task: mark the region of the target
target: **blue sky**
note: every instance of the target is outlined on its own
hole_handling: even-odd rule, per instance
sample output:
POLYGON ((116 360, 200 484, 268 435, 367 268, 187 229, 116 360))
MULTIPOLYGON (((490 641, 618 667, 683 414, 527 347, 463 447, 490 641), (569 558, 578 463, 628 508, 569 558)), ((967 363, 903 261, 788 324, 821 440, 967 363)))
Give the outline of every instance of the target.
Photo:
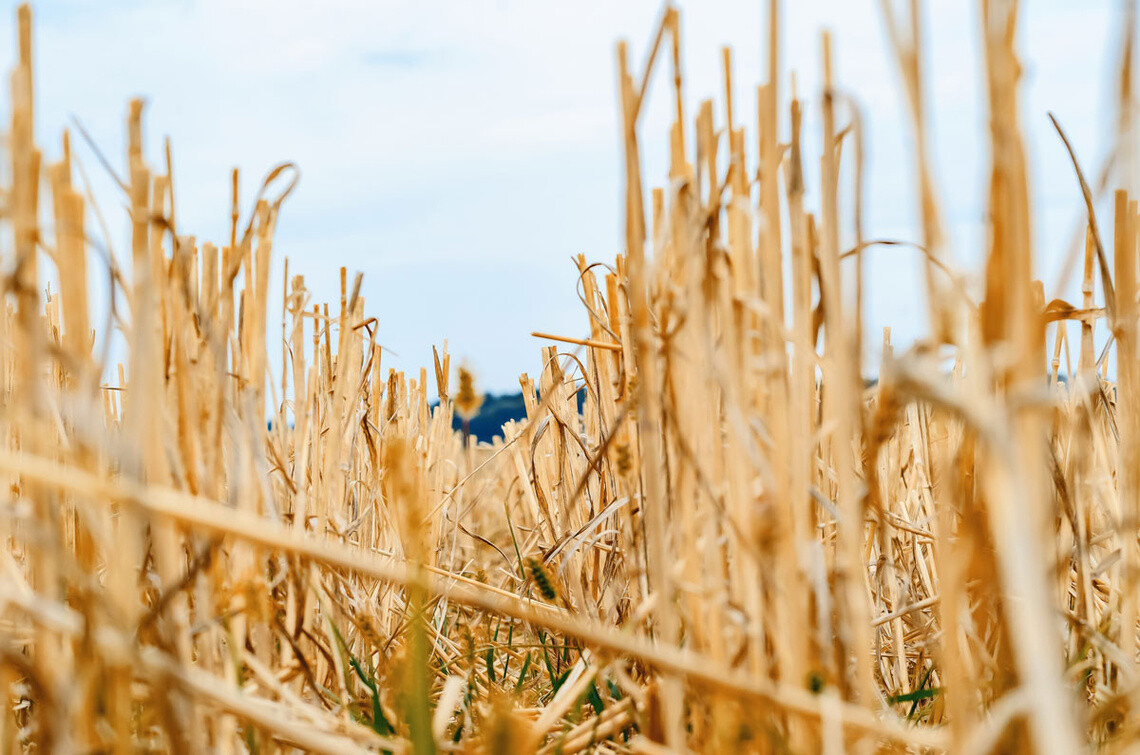
MULTIPOLYGON (((539 346, 531 330, 585 336, 588 324, 575 295, 572 255, 609 262, 621 246, 621 182, 613 45, 624 36, 640 62, 661 7, 654 1, 549 3, 524 0, 321 2, 242 0, 65 0, 35 4, 39 137, 50 159, 57 159, 59 131, 74 114, 118 166, 124 161, 126 100, 141 94, 148 99, 146 130, 152 162, 159 163, 163 136, 173 140, 180 227, 206 241, 228 236, 228 171, 240 166, 247 204, 268 168, 285 159, 301 165, 301 183, 284 207, 274 252, 289 256, 291 272, 303 273, 317 300, 337 300, 340 265, 363 273, 367 311, 378 317, 388 365, 414 371, 431 361, 431 346, 448 339, 456 359, 468 359, 489 391, 517 390, 517 373, 540 371, 539 346)), ((1045 115, 1052 109, 1066 128, 1089 175, 1098 167, 1111 135, 1110 78, 1117 51, 1117 5, 1106 0, 1025 1, 1020 42, 1026 70, 1022 111, 1033 163, 1036 245, 1048 297, 1059 295, 1053 280, 1082 205, 1071 166, 1045 115)), ((782 70, 797 72, 800 96, 808 100, 806 134, 817 143, 819 30, 832 29, 839 85, 859 101, 868 128, 867 233, 873 237, 917 239, 911 150, 903 97, 876 0, 785 2, 782 70)), ((975 272, 982 253, 986 146, 976 4, 965 0, 929 0, 926 57, 937 175, 956 259, 975 272)), ((703 97, 720 97, 720 46, 735 49, 737 112, 753 113, 763 50, 762 3, 710 0, 681 4, 689 117, 703 97)), ((868 343, 878 344, 877 329, 890 324, 900 344, 925 330, 918 265, 909 252, 878 251, 869 266, 868 343)), ((667 81, 657 77, 642 127, 647 183, 656 186, 664 177, 668 120, 667 81)), ((77 147, 116 238, 126 238, 121 200, 87 148, 77 147)), ((0 33, 13 40, 14 3, 0 18, 0 33)))

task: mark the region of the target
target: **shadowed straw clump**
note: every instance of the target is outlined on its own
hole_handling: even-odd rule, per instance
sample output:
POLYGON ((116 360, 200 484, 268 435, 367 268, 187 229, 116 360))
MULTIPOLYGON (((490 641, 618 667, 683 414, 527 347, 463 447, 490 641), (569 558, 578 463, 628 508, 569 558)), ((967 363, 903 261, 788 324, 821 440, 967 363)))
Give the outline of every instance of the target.
MULTIPOLYGON (((1014 0, 980 1, 992 153, 985 274, 973 292, 943 243, 935 181, 928 169, 916 5, 884 11, 911 108, 930 337, 896 355, 885 337, 882 365, 863 365, 861 258, 873 244, 860 230, 861 119, 851 98, 840 96, 824 36, 822 97, 781 107, 777 34, 771 33, 752 161, 733 104, 730 52, 724 51, 724 110, 704 102, 692 121, 683 110, 679 13, 666 7, 641 74, 631 73, 625 43, 617 48, 625 162, 625 253, 608 266, 577 261, 588 338, 565 338, 574 351, 543 350, 539 377, 520 377, 528 414, 492 444, 470 445, 451 425, 475 398, 449 389, 450 356, 436 353, 435 380, 383 370, 375 320, 343 273, 339 307, 314 305, 300 275, 270 286, 274 227, 296 171, 277 167, 244 212, 235 172, 231 233, 221 246, 199 242, 176 223, 169 149, 157 171, 142 153, 142 103, 129 106, 127 167, 119 179, 130 218, 129 251, 105 240, 70 141, 44 151, 34 142, 31 12, 20 8, 2 212, 3 299, 0 308, 0 469, 6 489, 0 520, 0 741, 5 752, 496 752, 844 752, 1122 751, 1139 741, 1140 377, 1137 368, 1137 202, 1122 190, 1098 226, 1089 187, 1082 302, 1049 301, 1034 278, 1026 155, 1019 122, 1014 0), (675 109, 667 190, 642 191, 638 121, 652 71, 671 62, 675 109), (801 134, 804 108, 820 108, 822 134, 801 134), (267 346, 281 317, 282 356, 267 346)), ((1122 184, 1131 182, 1133 23, 1125 23, 1116 150, 1122 184)))

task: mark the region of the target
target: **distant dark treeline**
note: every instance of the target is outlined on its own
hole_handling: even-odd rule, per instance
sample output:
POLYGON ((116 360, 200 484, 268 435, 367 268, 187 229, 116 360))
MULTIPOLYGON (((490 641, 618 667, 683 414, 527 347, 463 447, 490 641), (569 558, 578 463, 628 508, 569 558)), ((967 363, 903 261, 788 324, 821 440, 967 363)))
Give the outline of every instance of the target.
MULTIPOLYGON (((479 440, 490 442, 494 436, 503 436, 502 425, 511 420, 520 420, 526 418, 526 412, 523 394, 519 393, 497 396, 490 394, 485 395, 483 403, 478 413, 470 422, 470 433, 479 440)), ((453 419, 453 429, 462 430, 462 420, 457 414, 453 419)))
MULTIPOLYGON (((492 394, 486 394, 479 412, 470 422, 470 433, 480 441, 490 442, 495 436, 503 436, 502 426, 507 422, 513 420, 525 420, 526 412, 523 394, 519 393, 496 396, 492 394)), ((453 419, 453 429, 462 430, 462 420, 456 415, 453 419)), ((583 403, 584 391, 579 391, 578 396, 579 410, 583 403)))

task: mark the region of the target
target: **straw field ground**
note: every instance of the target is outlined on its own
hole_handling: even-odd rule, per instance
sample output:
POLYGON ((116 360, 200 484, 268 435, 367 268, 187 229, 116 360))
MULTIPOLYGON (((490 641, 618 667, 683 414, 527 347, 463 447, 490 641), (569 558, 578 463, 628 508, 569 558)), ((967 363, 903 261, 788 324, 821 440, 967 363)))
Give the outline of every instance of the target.
MULTIPOLYGON (((1136 178, 1134 14, 1123 22, 1110 183, 1087 180, 1078 154, 1070 154, 1087 212, 1072 266, 1083 283, 1077 301, 1049 297, 1034 277, 1033 216, 1019 109, 1016 0, 978 1, 990 146, 985 267, 970 278, 948 253, 928 147, 918 3, 882 4, 912 124, 918 221, 908 243, 863 237, 862 122, 856 99, 842 94, 823 37, 823 91, 799 93, 778 72, 779 35, 768 38, 768 78, 753 97, 734 96, 732 53, 724 51, 724 95, 688 113, 682 105, 680 13, 667 6, 644 48, 616 47, 624 158, 624 254, 601 262, 577 260, 583 333, 556 336, 521 380, 528 415, 492 443, 467 441, 451 420, 476 411, 479 397, 443 347, 429 367, 411 376, 387 370, 358 278, 342 274, 340 302, 314 302, 301 275, 270 279, 275 225, 297 174, 288 163, 271 172, 255 196, 235 172, 230 236, 200 241, 177 222, 171 154, 144 155, 142 103, 127 107, 127 160, 83 161, 116 174, 122 201, 100 209, 89 194, 76 134, 37 144, 32 66, 70 63, 34 60, 30 10, 18 10, 0 212, 0 544, 0 747, 7 752, 817 752, 1125 752, 1140 744, 1140 378, 1137 338, 1138 203, 1127 191, 1136 178), (861 324, 865 254, 918 255, 930 333, 904 350, 861 324), (640 163, 641 110, 651 77, 676 104, 668 172, 647 191, 640 163), (103 234, 105 212, 123 206, 129 214, 129 243, 117 249, 103 234), (863 363, 864 340, 882 340, 882 364, 863 363), (806 108, 821 114, 818 134, 801 128, 806 108)), ((778 29, 779 2, 771 1, 766 23, 778 29)))

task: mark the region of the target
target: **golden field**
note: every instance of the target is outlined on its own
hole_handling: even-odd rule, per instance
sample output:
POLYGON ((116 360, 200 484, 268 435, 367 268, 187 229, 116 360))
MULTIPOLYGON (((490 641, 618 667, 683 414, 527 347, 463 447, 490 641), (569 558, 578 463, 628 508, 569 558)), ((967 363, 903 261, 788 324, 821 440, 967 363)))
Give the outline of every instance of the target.
MULTIPOLYGON (((485 444, 452 430, 453 415, 476 412, 479 397, 443 347, 417 376, 387 370, 359 281, 342 272, 340 302, 316 303, 299 275, 271 280, 274 230, 296 176, 290 163, 271 171, 250 205, 234 172, 230 237, 205 243, 177 223, 171 154, 144 156, 142 102, 129 104, 126 170, 117 177, 131 225, 129 249, 112 249, 68 135, 50 146, 35 143, 31 11, 20 8, 0 209, 0 473, 9 492, 0 505, 0 747, 7 752, 814 752, 1129 752, 1140 742, 1140 356, 1137 352, 1140 209, 1127 191, 1087 183, 1078 155, 1069 150, 1087 205, 1081 301, 1048 300, 1035 275, 1027 160, 1018 107, 1017 0, 979 0, 991 152, 983 286, 974 292, 949 254, 930 160, 916 4, 882 5, 913 121, 919 226, 913 244, 862 235, 862 115, 835 87, 827 37, 822 38, 824 89, 806 99, 779 80, 775 31, 755 119, 734 101, 732 54, 724 50, 724 97, 684 112, 680 13, 667 6, 636 71, 625 42, 616 49, 625 160, 625 254, 603 264, 577 260, 584 337, 558 336, 521 380, 528 416, 485 444), (863 327, 863 256, 872 251, 921 257, 931 333, 904 351, 863 327), (652 76, 675 104, 667 187, 646 192, 639 145, 641 108, 652 76), (864 364, 864 340, 882 339, 882 364, 864 364), (89 278, 112 292, 105 312, 94 306, 89 278), (802 133, 807 106, 822 112, 821 133, 802 133), (125 343, 122 362, 107 345, 113 332, 125 343), (1112 198, 1110 216, 1096 217, 1099 196, 1112 198)), ((1127 179, 1135 161, 1134 32, 1127 30, 1117 76, 1116 156, 1127 179)), ((771 0, 767 27, 778 29, 779 2, 771 0)))

